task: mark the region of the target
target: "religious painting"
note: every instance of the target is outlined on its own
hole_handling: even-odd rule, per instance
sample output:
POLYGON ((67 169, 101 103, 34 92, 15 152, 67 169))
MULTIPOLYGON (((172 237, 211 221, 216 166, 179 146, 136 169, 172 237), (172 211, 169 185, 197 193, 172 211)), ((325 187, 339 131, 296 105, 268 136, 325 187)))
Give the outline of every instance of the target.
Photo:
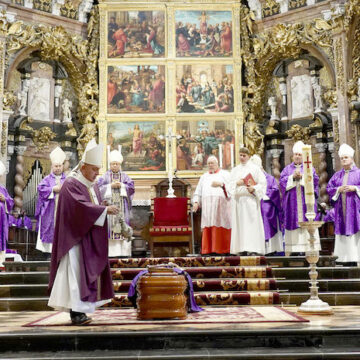
POLYGON ((107 111, 109 114, 132 113, 165 113, 165 65, 122 65, 120 66, 108 66, 107 99, 107 111))
POLYGON ((165 123, 161 121, 128 121, 124 122, 108 122, 107 142, 111 150, 119 149, 119 144, 124 160, 122 166, 123 171, 165 171, 166 167, 166 144, 163 136, 165 133, 165 123))
POLYGON ((228 57, 232 56, 232 11, 200 11, 178 10, 175 12, 176 32, 176 57, 228 57))
POLYGON ((290 81, 291 87, 291 99, 292 115, 292 119, 296 119, 301 118, 312 116, 313 112, 312 97, 312 89, 310 76, 306 74, 302 74, 304 75, 293 76, 290 81))
POLYGON ((185 64, 176 66, 176 108, 178 113, 226 113, 234 111, 233 67, 232 65, 216 64, 185 64))
POLYGON ((230 170, 234 165, 235 129, 235 124, 234 120, 227 120, 205 119, 197 121, 191 120, 182 120, 178 119, 176 127, 177 143, 176 153, 177 161, 177 171, 187 170, 198 171, 207 169, 207 160, 210 155, 216 156, 219 162, 221 168, 230 170))
POLYGON ((164 11, 117 11, 108 13, 108 31, 107 33, 108 45, 107 49, 109 58, 132 58, 155 57, 164 57, 165 53, 165 15, 164 11))

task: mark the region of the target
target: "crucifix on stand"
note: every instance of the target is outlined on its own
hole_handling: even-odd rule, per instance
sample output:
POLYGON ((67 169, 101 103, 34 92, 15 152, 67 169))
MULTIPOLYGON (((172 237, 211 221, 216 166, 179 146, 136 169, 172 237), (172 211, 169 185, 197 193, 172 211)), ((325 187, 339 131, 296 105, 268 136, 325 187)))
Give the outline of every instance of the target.
POLYGON ((169 148, 168 154, 169 158, 168 167, 168 175, 169 185, 167 198, 174 198, 177 196, 174 194, 173 183, 173 172, 172 151, 172 142, 173 138, 178 138, 181 136, 177 136, 173 134, 171 126, 170 128, 169 126, 167 135, 160 135, 159 138, 162 139, 166 138, 168 141, 168 150, 169 148))

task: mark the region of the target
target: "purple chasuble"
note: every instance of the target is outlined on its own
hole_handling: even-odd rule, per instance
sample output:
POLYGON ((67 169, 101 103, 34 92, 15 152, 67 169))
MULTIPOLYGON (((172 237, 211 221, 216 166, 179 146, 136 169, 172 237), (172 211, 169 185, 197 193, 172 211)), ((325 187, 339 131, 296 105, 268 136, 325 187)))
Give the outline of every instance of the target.
MULTIPOLYGON (((96 226, 94 224, 103 212, 106 206, 94 204, 91 200, 90 190, 78 180, 72 177, 68 177, 65 181, 59 193, 58 207, 56 217, 56 222, 51 260, 49 287, 51 292, 61 258, 68 253, 70 249, 76 245, 80 246, 80 257, 79 261, 80 273, 80 297, 82 301, 95 302, 112 298, 114 295, 112 281, 108 259, 108 250, 107 223, 105 220, 104 226, 96 226)), ((95 183, 94 188, 99 204, 101 199, 99 189, 95 183)))
MULTIPOLYGON (((125 222, 130 226, 130 212, 132 204, 132 200, 134 195, 135 190, 134 181, 124 172, 120 171, 120 176, 119 181, 125 184, 127 195, 127 197, 123 197, 124 201, 124 214, 125 222)), ((112 171, 108 170, 98 181, 99 186, 102 199, 103 201, 107 186, 112 183, 112 171)))
POLYGON ((13 199, 12 199, 4 186, 0 184, 0 193, 4 195, 5 199, 5 202, 0 201, 0 251, 5 251, 6 249, 6 245, 8 238, 8 230, 9 226, 8 219, 9 214, 13 207, 14 203, 13 199))
MULTIPOLYGON (((360 199, 356 191, 354 192, 349 192, 342 194, 334 201, 332 199, 336 192, 338 187, 342 186, 343 179, 345 175, 345 170, 343 169, 334 174, 328 183, 327 187, 327 191, 334 206, 334 220, 335 234, 340 235, 350 236, 360 231, 360 199), (346 200, 345 219, 344 219, 342 195, 346 195, 346 200)), ((355 165, 349 170, 347 185, 352 185, 360 189, 360 170, 355 165)))
MULTIPOLYGON (((179 274, 185 275, 188 285, 186 292, 188 296, 189 302, 189 312, 199 312, 204 310, 196 304, 196 300, 195 300, 193 287, 192 280, 189 274, 181 268, 173 267, 172 269, 179 274)), ((132 280, 128 293, 128 298, 132 303, 135 308, 137 307, 136 304, 137 293, 136 289, 137 283, 140 277, 149 272, 147 268, 136 275, 134 279, 132 280)), ((164 265, 164 267, 169 267, 171 266, 164 265)))
MULTIPOLYGON (((38 221, 37 228, 41 219, 40 230, 39 228, 41 241, 45 243, 52 243, 54 235, 54 223, 55 201, 55 197, 60 195, 55 193, 54 192, 54 196, 51 200, 49 197, 52 192, 53 187, 56 185, 56 176, 52 173, 47 176, 39 183, 38 188, 38 199, 35 213, 35 217, 38 221)), ((64 173, 62 173, 60 179, 60 184, 64 183, 66 177, 64 173)))
MULTIPOLYGON (((285 167, 281 173, 280 178, 279 184, 283 199, 284 228, 287 230, 294 230, 299 228, 298 219, 297 197, 296 186, 286 192, 286 187, 289 176, 290 176, 295 172, 296 168, 294 162, 285 167)), ((319 178, 315 171, 313 167, 314 190, 315 194, 315 205, 314 210, 317 215, 315 221, 319 219, 320 214, 317 213, 317 208, 316 199, 318 198, 319 190, 318 184, 319 182, 319 178)), ((306 211, 306 208, 304 192, 304 188, 305 187, 301 186, 301 191, 303 214, 303 221, 308 221, 305 215, 306 211)), ((300 173, 303 174, 303 164, 301 164, 300 169, 300 173)))
POLYGON ((269 199, 266 200, 262 199, 261 202, 261 210, 264 226, 265 236, 265 240, 268 240, 275 236, 278 231, 282 229, 282 213, 280 193, 279 187, 274 177, 264 171, 265 176, 267 181, 267 187, 266 194, 269 199))

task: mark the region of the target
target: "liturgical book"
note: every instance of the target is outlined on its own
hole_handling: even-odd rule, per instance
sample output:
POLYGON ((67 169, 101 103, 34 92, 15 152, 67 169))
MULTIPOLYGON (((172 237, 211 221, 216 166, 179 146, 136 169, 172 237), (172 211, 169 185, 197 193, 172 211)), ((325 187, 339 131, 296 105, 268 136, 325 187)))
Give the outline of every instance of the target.
POLYGON ((243 180, 245 185, 248 186, 252 186, 256 185, 256 183, 251 174, 250 172, 243 180))

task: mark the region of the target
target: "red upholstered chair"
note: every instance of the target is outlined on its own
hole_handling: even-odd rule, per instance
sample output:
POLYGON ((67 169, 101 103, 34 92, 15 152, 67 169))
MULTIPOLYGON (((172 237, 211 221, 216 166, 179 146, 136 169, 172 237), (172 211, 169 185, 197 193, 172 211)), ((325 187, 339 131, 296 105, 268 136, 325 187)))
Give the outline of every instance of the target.
POLYGON ((192 228, 190 212, 191 210, 190 203, 190 199, 185 197, 169 198, 162 198, 159 197, 152 199, 151 205, 152 217, 150 221, 150 236, 149 245, 152 258, 154 255, 154 246, 159 245, 166 246, 187 245, 191 254, 193 252, 192 243, 192 228))

